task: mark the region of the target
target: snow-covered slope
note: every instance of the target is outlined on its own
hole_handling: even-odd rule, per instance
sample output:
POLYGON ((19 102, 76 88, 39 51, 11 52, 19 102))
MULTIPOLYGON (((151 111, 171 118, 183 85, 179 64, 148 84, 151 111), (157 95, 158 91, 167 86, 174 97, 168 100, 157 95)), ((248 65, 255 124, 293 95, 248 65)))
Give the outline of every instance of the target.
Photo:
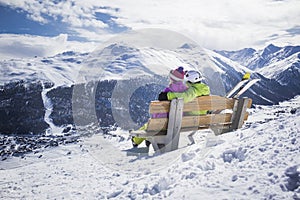
POLYGON ((109 45, 102 49, 97 50, 91 53, 80 70, 80 74, 86 80, 118 80, 131 79, 143 76, 152 76, 156 74, 162 76, 167 76, 170 70, 176 67, 184 64, 180 58, 175 52, 167 50, 149 48, 145 47, 143 48, 139 48, 133 47, 127 44, 112 43, 114 44, 109 45))
POLYGON ((216 55, 214 52, 197 47, 190 44, 184 44, 173 50, 167 49, 162 49, 150 47, 137 48, 127 44, 117 43, 113 43, 101 49, 96 50, 89 54, 83 54, 72 52, 68 52, 52 57, 46 58, 18 59, 7 60, 1 61, 1 72, 4 76, 1 76, 0 83, 2 84, 14 81, 22 80, 31 82, 40 80, 53 82, 57 86, 74 84, 79 81, 78 76, 92 76, 84 78, 88 80, 94 79, 115 80, 134 78, 141 76, 153 75, 155 74, 166 77, 170 70, 178 66, 182 66, 188 69, 197 69, 203 72, 207 79, 212 79, 211 76, 216 73, 221 74, 225 74, 229 69, 239 79, 239 74, 243 73, 248 69, 223 57, 227 61, 225 66, 221 63, 217 63, 212 60, 216 55))
POLYGON ((0 79, 0 85, 4 85, 3 84, 21 80, 25 82, 35 82, 39 81, 46 82, 52 82, 57 86, 66 85, 70 85, 74 84, 74 80, 77 76, 77 74, 80 69, 83 62, 86 58, 88 54, 86 53, 78 53, 70 51, 51 57, 43 57, 45 58, 37 57, 29 59, 19 59, 1 60, 0 63, 1 66, 0 71, 1 74, 0 79))
MULTIPOLYGON (((244 66, 249 66, 250 63, 257 59, 258 56, 259 58, 259 54, 258 54, 255 49, 251 48, 246 48, 236 51, 215 51, 218 53, 223 56, 228 58, 233 61, 237 62, 244 66)), ((249 69, 251 69, 250 66, 249 69)))
MULTIPOLYGON (((84 139, 80 143, 67 145, 26 154, 24 158, 14 157, 0 162, 0 169, 1 182, 0 187, 0 196, 6 199, 112 199, 247 199, 300 199, 300 193, 300 148, 299 144, 300 124, 300 96, 290 101, 281 103, 276 106, 258 106, 252 110, 249 119, 242 129, 215 137, 210 131, 200 131, 196 133, 196 144, 168 153, 161 155, 148 156, 135 154, 129 151, 130 143, 127 132, 118 129, 109 135, 96 134, 84 139)), ((80 130, 86 133, 97 133, 98 129, 91 126, 80 130)))

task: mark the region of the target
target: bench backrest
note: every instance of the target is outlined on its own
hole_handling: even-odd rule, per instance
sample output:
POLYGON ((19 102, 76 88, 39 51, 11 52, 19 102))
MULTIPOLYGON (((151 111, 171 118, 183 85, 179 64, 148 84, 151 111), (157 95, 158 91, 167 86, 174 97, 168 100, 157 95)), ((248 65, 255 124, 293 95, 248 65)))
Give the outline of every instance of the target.
MULTIPOLYGON (((248 98, 237 99, 227 98, 219 96, 204 96, 193 99, 193 101, 189 102, 183 104, 183 100, 181 99, 183 106, 180 107, 173 105, 174 108, 171 108, 172 103, 169 101, 152 101, 150 104, 149 111, 150 115, 157 113, 170 113, 170 108, 177 110, 177 115, 182 115, 181 122, 181 130, 195 130, 204 128, 208 128, 217 127, 220 133, 240 128, 248 117, 248 113, 246 110, 251 107, 252 100, 248 98), (189 116, 189 112, 199 111, 201 110, 208 110, 210 114, 201 115, 193 116, 189 116), (177 109, 180 108, 179 112, 177 109)), ((169 117, 159 118, 151 118, 148 123, 147 132, 161 132, 161 134, 165 134, 168 126, 169 117)))

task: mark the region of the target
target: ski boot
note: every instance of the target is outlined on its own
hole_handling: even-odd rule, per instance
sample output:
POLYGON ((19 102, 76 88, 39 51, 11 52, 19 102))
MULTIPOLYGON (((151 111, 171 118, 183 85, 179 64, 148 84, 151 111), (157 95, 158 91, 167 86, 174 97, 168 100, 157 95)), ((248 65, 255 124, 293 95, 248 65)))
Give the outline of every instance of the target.
POLYGON ((131 137, 131 141, 133 146, 133 148, 137 148, 138 146, 139 145, 134 142, 134 137, 135 136, 131 137))

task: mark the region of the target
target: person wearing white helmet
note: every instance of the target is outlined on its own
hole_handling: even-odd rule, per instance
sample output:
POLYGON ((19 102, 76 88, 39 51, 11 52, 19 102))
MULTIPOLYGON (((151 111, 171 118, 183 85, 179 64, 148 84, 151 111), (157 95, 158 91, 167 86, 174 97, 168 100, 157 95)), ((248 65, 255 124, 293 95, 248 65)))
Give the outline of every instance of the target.
MULTIPOLYGON (((190 71, 185 72, 185 78, 187 81, 187 85, 188 89, 183 92, 172 92, 172 90, 167 92, 165 91, 160 93, 158 99, 158 100, 162 101, 171 100, 177 98, 183 98, 184 102, 188 102, 199 96, 203 96, 210 95, 210 90, 208 86, 206 84, 202 83, 203 77, 200 72, 194 70, 190 70, 190 71)), ((132 140, 133 147, 136 147, 146 139, 144 138, 134 137, 130 140, 132 140)), ((202 111, 198 111, 186 113, 184 114, 188 115, 197 115, 206 114, 208 110, 200 110, 202 111)), ((148 125, 147 123, 138 130, 146 130, 148 125)), ((146 142, 146 146, 149 146, 150 144, 147 140, 146 142)))
MULTIPOLYGON (((192 70, 185 72, 185 79, 187 80, 187 84, 188 88, 186 91, 182 92, 169 92, 167 93, 163 92, 159 94, 159 96, 158 100, 162 101, 165 100, 171 100, 177 98, 183 98, 185 103, 193 100, 195 98, 201 96, 205 96, 210 95, 210 88, 206 84, 202 83, 203 77, 201 73, 197 71, 193 70, 192 70)), ((201 111, 197 114, 206 114, 207 111, 201 111)))
POLYGON ((186 80, 192 83, 196 83, 202 81, 203 79, 203 77, 201 73, 197 71, 193 70, 189 70, 191 71, 186 71, 185 76, 186 80))

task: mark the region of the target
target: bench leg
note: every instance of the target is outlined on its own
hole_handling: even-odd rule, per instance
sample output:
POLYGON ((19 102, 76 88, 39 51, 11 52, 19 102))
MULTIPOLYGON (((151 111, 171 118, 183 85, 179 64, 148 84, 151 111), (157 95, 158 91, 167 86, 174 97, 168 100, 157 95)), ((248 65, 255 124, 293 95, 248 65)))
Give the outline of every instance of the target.
POLYGON ((182 100, 184 99, 175 99, 171 101, 171 104, 170 108, 168 126, 167 135, 167 139, 165 147, 164 147, 166 152, 171 151, 178 149, 179 139, 181 127, 182 118, 184 101, 182 100))
POLYGON ((153 148, 155 152, 158 151, 159 151, 158 143, 154 140, 153 139, 149 139, 149 141, 150 141, 153 148))
POLYGON ((245 113, 246 115, 247 106, 249 102, 250 99, 248 98, 241 98, 243 99, 239 99, 237 103, 235 105, 232 122, 232 126, 230 130, 235 130, 242 127, 244 121, 245 113))
POLYGON ((155 136, 147 139, 150 141, 155 152, 159 152, 161 153, 165 152, 165 145, 167 142, 167 137, 166 135, 163 135, 159 136, 155 136))

